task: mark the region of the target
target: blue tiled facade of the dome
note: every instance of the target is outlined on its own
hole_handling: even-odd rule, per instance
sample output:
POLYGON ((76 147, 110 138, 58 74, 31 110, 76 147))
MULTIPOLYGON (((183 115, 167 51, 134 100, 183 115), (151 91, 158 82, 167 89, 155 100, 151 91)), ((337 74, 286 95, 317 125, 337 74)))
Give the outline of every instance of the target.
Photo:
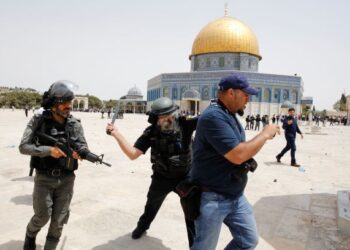
POLYGON ((199 92, 202 100, 209 100, 216 97, 217 87, 218 82, 223 76, 237 72, 245 75, 252 86, 260 90, 259 95, 251 98, 251 101, 256 102, 279 103, 283 103, 283 101, 288 100, 295 104, 300 104, 303 88, 302 78, 299 76, 291 76, 270 74, 236 71, 212 71, 208 72, 200 72, 178 73, 161 74, 149 80, 148 85, 147 100, 152 101, 162 96, 167 96, 175 100, 181 100, 184 92, 189 89, 193 89, 199 92), (166 95, 162 94, 167 93, 166 95))

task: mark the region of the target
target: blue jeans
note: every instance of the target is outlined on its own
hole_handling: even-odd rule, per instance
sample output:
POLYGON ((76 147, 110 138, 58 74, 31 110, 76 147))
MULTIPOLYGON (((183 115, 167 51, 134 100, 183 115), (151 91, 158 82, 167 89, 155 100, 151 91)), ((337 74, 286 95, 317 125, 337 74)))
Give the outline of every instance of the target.
POLYGON ((249 203, 244 195, 242 195, 235 199, 232 199, 220 194, 213 192, 203 192, 201 198, 200 215, 195 222, 196 235, 191 250, 215 250, 218 240, 222 224, 223 222, 228 227, 231 233, 234 238, 229 243, 224 250, 245 249, 254 249, 258 243, 258 238, 257 229, 252 207, 249 203))

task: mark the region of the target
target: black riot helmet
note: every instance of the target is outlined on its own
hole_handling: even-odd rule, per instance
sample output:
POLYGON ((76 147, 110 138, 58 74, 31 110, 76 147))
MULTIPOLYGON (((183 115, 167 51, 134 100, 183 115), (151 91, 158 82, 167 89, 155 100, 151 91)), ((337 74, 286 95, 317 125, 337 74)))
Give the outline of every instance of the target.
POLYGON ((149 117, 148 122, 152 124, 155 124, 157 121, 159 116, 164 115, 170 114, 174 112, 179 108, 170 98, 166 97, 163 97, 156 99, 151 106, 151 110, 152 111, 148 112, 149 117))
POLYGON ((49 90, 44 93, 42 100, 41 106, 45 109, 49 109, 57 103, 61 103, 69 101, 72 101, 74 98, 74 94, 72 90, 73 89, 77 86, 77 85, 72 82, 64 80, 62 80, 54 83, 50 86, 49 90))

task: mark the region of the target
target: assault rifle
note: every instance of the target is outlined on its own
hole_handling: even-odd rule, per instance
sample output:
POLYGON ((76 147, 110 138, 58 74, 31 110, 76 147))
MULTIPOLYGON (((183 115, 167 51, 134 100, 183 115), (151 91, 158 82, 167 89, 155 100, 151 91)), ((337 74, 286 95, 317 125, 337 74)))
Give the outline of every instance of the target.
POLYGON ((65 138, 61 138, 57 139, 44 133, 36 131, 36 136, 56 146, 61 150, 68 156, 66 157, 72 157, 73 152, 76 151, 81 158, 96 164, 103 164, 111 168, 111 164, 108 163, 103 161, 104 154, 98 155, 97 155, 93 153, 88 149, 84 147, 79 147, 76 142, 72 141, 68 142, 65 138))

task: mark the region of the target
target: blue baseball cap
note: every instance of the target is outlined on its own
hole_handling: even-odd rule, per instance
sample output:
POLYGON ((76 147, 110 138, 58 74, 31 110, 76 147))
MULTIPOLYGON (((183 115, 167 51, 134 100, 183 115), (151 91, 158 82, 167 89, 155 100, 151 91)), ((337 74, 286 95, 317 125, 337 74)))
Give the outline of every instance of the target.
POLYGON ((220 81, 218 87, 219 90, 226 90, 231 88, 233 89, 237 89, 241 90, 246 93, 250 95, 256 95, 260 92, 257 89, 250 87, 246 77, 244 75, 240 74, 231 74, 231 75, 223 77, 220 81))

